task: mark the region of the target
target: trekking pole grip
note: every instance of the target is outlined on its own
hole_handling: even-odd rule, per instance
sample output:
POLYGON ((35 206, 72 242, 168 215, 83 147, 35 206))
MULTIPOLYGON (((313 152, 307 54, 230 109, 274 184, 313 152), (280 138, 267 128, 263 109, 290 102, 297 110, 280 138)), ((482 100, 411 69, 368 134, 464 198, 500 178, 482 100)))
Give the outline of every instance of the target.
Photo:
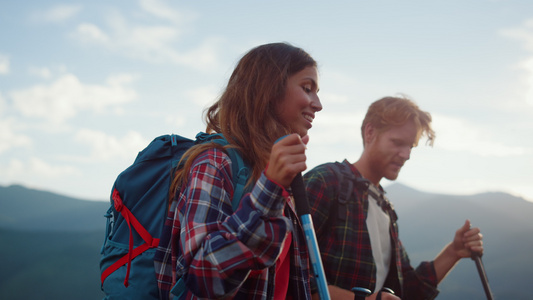
POLYGON ((295 203, 297 213, 301 220, 305 235, 309 253, 309 257, 318 289, 319 296, 321 300, 330 300, 331 298, 329 293, 328 286, 322 262, 317 239, 315 233, 306 192, 302 174, 298 173, 291 183, 291 188, 295 203))

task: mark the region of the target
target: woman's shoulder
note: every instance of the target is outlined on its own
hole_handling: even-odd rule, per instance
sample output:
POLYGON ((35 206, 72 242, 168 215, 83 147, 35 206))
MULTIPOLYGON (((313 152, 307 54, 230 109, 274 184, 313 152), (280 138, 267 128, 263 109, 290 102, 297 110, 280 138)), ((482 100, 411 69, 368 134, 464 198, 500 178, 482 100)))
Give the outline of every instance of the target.
POLYGON ((225 167, 229 166, 231 162, 230 158, 226 152, 222 149, 218 147, 209 147, 200 152, 196 157, 193 162, 193 167, 198 165, 205 164, 211 165, 218 168, 221 167, 225 167))

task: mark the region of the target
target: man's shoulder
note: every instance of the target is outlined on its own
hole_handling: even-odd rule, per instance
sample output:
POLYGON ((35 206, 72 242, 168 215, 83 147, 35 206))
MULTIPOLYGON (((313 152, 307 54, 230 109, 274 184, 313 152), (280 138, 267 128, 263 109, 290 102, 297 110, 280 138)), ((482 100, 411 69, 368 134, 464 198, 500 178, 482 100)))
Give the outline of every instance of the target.
POLYGON ((335 170, 337 167, 338 162, 328 162, 316 166, 304 174, 304 177, 311 177, 316 176, 327 177, 331 176, 335 174, 335 170))

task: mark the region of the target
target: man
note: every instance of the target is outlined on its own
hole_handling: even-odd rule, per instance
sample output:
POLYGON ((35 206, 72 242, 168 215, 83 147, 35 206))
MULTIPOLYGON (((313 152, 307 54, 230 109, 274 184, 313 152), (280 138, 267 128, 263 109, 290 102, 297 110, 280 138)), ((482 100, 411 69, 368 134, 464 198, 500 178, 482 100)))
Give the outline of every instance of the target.
POLYGON ((426 136, 430 145, 434 142, 435 134, 431 127, 431 115, 419 109, 417 105, 407 98, 385 97, 373 103, 369 108, 361 128, 364 150, 358 161, 352 164, 345 160, 341 163, 329 163, 318 166, 306 173, 304 177, 317 237, 332 299, 354 299, 354 294, 350 291, 354 287, 369 289, 371 293, 366 299, 433 299, 438 295, 437 285, 461 258, 471 257, 472 252, 483 253, 482 236, 478 228, 470 228, 469 220, 456 231, 454 239, 431 262, 423 262, 415 269, 411 267, 407 254, 398 237, 397 217, 380 184, 382 178, 395 180, 404 164, 410 157, 411 149, 417 145, 420 138, 426 136), (395 295, 381 292, 385 288, 393 289, 395 295))

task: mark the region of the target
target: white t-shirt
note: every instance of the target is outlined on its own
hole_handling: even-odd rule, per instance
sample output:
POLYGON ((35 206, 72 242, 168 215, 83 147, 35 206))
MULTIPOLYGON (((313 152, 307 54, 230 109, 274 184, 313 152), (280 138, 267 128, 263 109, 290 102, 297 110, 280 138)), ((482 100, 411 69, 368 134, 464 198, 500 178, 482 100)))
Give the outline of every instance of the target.
MULTIPOLYGON (((391 256, 391 244, 389 228, 390 226, 390 219, 388 214, 384 212, 372 195, 372 193, 369 193, 368 200, 369 201, 368 212, 366 223, 370 237, 373 257, 376 265, 376 290, 373 292, 377 292, 382 289, 390 268, 391 256)), ((378 195, 380 194, 379 190, 373 185, 369 185, 369 189, 373 189, 374 193, 378 195)))

